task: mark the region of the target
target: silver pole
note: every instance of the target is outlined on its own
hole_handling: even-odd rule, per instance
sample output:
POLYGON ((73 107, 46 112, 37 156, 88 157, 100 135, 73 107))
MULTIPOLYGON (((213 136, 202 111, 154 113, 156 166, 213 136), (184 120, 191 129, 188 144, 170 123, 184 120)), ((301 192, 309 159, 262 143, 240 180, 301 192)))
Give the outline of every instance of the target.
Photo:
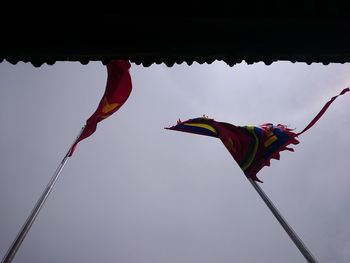
MULTIPOLYGON (((63 169, 69 158, 69 155, 71 151, 71 147, 59 165, 44 191, 31 212, 26 221, 23 225, 15 240, 13 242, 11 246, 8 250, 1 263, 10 263, 14 257, 20 246, 26 236, 38 214, 44 204, 60 175, 63 169)), ((79 134, 76 139, 72 145, 75 143, 83 131, 85 127, 85 125, 81 130, 79 134)))
POLYGON ((248 179, 254 188, 258 193, 268 207, 281 225, 287 233, 299 250, 303 255, 307 261, 307 262, 312 263, 317 263, 317 261, 296 233, 286 221, 272 202, 265 193, 255 181, 250 178, 248 178, 248 179))

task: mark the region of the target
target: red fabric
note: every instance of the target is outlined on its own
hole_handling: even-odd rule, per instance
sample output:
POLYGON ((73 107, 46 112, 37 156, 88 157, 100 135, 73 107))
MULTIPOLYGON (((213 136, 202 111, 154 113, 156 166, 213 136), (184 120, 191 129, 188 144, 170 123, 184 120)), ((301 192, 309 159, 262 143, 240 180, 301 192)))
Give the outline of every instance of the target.
POLYGON ((268 123, 257 126, 236 126, 230 123, 220 122, 204 117, 190 119, 183 122, 179 120, 176 125, 165 129, 187 132, 219 138, 243 171, 245 175, 253 180, 261 182, 256 174, 265 166, 270 166, 271 159, 280 160, 280 152, 285 150, 294 151, 289 145, 295 145, 299 143, 297 137, 312 127, 318 121, 328 108, 333 101, 339 96, 344 94, 350 90, 349 88, 345 88, 340 94, 331 98, 323 107, 320 111, 304 129, 298 133, 294 133, 293 130, 282 124, 275 125, 268 123))
POLYGON ((297 136, 293 131, 284 125, 274 125, 269 123, 257 126, 236 126, 232 124, 224 122, 220 122, 204 117, 190 119, 183 122, 180 121, 175 125, 166 129, 186 132, 196 134, 204 135, 219 138, 247 177, 256 181, 263 182, 257 177, 257 173, 265 166, 270 166, 271 159, 275 159, 279 160, 280 156, 280 152, 286 150, 293 151, 293 149, 288 147, 291 144, 298 144, 299 142, 295 137, 297 136))
POLYGON ((231 155, 239 165, 247 177, 259 182, 263 182, 257 177, 257 173, 265 166, 270 166, 271 159, 280 160, 280 152, 285 150, 294 151, 289 145, 293 144, 295 145, 300 143, 296 138, 298 136, 290 129, 284 125, 279 124, 275 125, 269 123, 249 128, 249 126, 235 126, 231 124, 220 122, 216 122, 213 126, 217 129, 220 139, 231 155), (266 144, 271 137, 274 137, 273 143, 269 145, 266 144))
POLYGON ((119 109, 125 102, 128 98, 131 92, 132 88, 131 75, 130 77, 129 69, 131 65, 128 61, 120 60, 114 60, 107 64, 107 79, 106 88, 103 96, 96 110, 86 122, 85 128, 79 137, 71 148, 69 156, 72 156, 78 143, 84 139, 92 135, 95 131, 98 123, 111 115, 119 109))
POLYGON ((324 106, 320 111, 308 125, 300 132, 296 135, 300 135, 312 127, 320 118, 325 112, 334 100, 339 96, 344 94, 349 91, 350 91, 350 88, 348 87, 344 89, 338 94, 338 95, 331 98, 324 106))

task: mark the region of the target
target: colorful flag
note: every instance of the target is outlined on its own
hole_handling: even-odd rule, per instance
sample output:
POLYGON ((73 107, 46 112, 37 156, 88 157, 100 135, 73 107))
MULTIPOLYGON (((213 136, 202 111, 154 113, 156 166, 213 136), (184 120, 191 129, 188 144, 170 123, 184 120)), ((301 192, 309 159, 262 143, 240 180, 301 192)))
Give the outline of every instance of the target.
POLYGON ((79 142, 88 137, 92 135, 95 131, 98 123, 111 115, 119 109, 125 102, 128 98, 131 92, 132 88, 132 84, 131 77, 129 72, 130 64, 128 61, 120 60, 113 60, 106 65, 107 69, 107 79, 106 88, 101 100, 96 110, 86 122, 86 124, 81 134, 74 144, 71 148, 69 155, 70 156, 73 154, 76 147, 79 142))
POLYGON ((285 150, 294 151, 289 145, 297 145, 299 142, 296 138, 314 125, 327 109, 330 105, 338 96, 350 91, 347 87, 339 95, 332 97, 310 123, 299 133, 295 133, 285 125, 280 124, 276 125, 268 123, 257 126, 236 126, 229 123, 222 122, 218 122, 213 119, 204 116, 199 118, 191 119, 183 122, 180 120, 173 126, 165 129, 192 133, 197 134, 215 137, 219 138, 248 178, 261 182, 257 177, 257 173, 265 166, 270 166, 270 160, 275 159, 279 160, 280 156, 280 152, 285 150))

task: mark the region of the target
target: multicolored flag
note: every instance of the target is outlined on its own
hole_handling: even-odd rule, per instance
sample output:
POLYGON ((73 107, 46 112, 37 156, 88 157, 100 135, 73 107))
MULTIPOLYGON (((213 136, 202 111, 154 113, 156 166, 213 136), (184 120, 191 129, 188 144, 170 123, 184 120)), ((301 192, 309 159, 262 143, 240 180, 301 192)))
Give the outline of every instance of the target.
POLYGON ((271 159, 280 159, 280 152, 285 150, 294 151, 289 145, 297 145, 299 142, 296 138, 313 126, 324 113, 330 105, 338 96, 350 91, 347 87, 339 95, 332 97, 310 123, 299 133, 295 133, 285 125, 280 124, 276 125, 268 123, 257 126, 236 126, 232 124, 223 122, 219 122, 205 116, 184 121, 179 120, 176 125, 166 128, 166 129, 179 131, 215 137, 219 138, 243 171, 245 175, 253 180, 261 182, 257 177, 257 173, 265 166, 270 166, 271 159))
POLYGON ((110 116, 120 108, 125 102, 128 98, 131 92, 132 88, 132 84, 131 77, 129 71, 130 65, 129 61, 121 60, 113 60, 106 65, 107 69, 107 79, 106 88, 101 100, 96 110, 86 122, 86 124, 81 134, 71 148, 69 155, 70 156, 73 154, 78 143, 84 139, 92 135, 95 131, 99 122, 110 116))

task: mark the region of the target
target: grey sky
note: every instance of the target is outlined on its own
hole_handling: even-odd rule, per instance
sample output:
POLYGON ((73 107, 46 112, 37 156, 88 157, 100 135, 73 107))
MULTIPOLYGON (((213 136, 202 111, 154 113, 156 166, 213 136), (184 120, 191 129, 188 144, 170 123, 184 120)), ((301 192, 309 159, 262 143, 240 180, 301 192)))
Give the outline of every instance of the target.
MULTIPOLYGON (((162 128, 175 124, 178 118, 185 120, 205 114, 218 120, 241 125, 269 122, 286 124, 301 131, 328 100, 350 84, 350 64, 333 64, 327 65, 280 62, 267 66, 261 63, 250 65, 244 63, 230 67, 220 61, 209 65, 176 65, 171 68, 159 64, 146 68, 132 64, 131 70, 133 89, 129 99, 119 111, 99 124, 96 133, 80 143, 14 259, 15 263, 49 263, 91 262, 154 263, 305 262, 303 257, 246 179, 219 139, 166 130, 162 128)), ((72 62, 62 62, 38 68, 22 63, 14 65, 2 61, 0 68, 0 254, 2 258, 82 126, 95 109, 104 91, 106 79, 106 68, 99 61, 83 65, 72 62)), ((350 199, 348 194, 350 159, 350 93, 338 98, 315 126, 299 138, 301 143, 294 147, 295 153, 283 152, 280 161, 275 161, 259 173, 259 178, 265 182, 261 186, 319 261, 344 263, 350 260, 350 199)))

